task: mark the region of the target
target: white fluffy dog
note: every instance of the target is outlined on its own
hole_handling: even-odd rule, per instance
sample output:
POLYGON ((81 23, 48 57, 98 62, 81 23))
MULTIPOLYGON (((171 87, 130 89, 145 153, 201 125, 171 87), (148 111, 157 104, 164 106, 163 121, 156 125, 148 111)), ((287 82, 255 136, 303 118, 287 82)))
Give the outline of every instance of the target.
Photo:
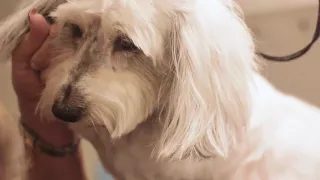
POLYGON ((320 180, 320 111, 314 107, 278 91, 258 74, 257 69, 254 44, 248 29, 238 14, 235 4, 230 0, 37 0, 24 6, 5 21, 0 28, 0 57, 4 60, 10 58, 11 53, 27 30, 27 14, 33 8, 37 8, 42 14, 51 16, 55 21, 48 41, 52 49, 50 66, 44 73, 46 86, 39 104, 39 110, 46 119, 55 116, 70 124, 70 128, 93 143, 98 152, 105 167, 117 180, 307 180, 320 180))

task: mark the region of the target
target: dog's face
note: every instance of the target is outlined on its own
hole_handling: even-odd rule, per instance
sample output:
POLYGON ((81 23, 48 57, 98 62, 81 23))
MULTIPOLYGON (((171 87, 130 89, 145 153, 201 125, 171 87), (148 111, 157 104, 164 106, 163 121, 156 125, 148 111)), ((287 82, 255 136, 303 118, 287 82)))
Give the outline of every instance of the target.
MULTIPOLYGON (((128 3, 123 4, 120 2, 101 5, 80 2, 76 5, 72 4, 61 5, 52 15, 56 22, 53 26, 50 42, 53 49, 51 65, 47 72, 46 88, 41 101, 43 110, 49 115, 51 113, 60 119, 69 122, 73 122, 87 126, 104 126, 113 138, 118 138, 131 131, 151 114, 159 104, 158 95, 165 71, 165 65, 158 62, 163 54, 163 44, 165 27, 157 26, 168 19, 154 17, 161 15, 156 12, 143 12, 147 15, 136 14, 141 10, 132 9, 128 3)), ((149 5, 146 9, 153 9, 149 5)))
POLYGON ((229 2, 225 2, 221 0, 196 0, 180 1, 158 0, 137 0, 125 1, 117 0, 101 1, 78 1, 62 4, 51 14, 57 22, 53 26, 53 32, 50 38, 53 53, 50 66, 46 71, 46 86, 40 102, 40 109, 44 116, 55 116, 64 121, 69 122, 72 126, 87 127, 85 131, 95 131, 97 126, 103 127, 114 138, 119 138, 134 130, 139 124, 153 114, 158 116, 163 129, 158 145, 159 155, 181 158, 187 155, 211 156, 214 154, 227 155, 229 147, 234 144, 243 130, 247 117, 248 103, 247 105, 248 79, 253 71, 253 47, 250 35, 244 24, 236 15, 229 2))

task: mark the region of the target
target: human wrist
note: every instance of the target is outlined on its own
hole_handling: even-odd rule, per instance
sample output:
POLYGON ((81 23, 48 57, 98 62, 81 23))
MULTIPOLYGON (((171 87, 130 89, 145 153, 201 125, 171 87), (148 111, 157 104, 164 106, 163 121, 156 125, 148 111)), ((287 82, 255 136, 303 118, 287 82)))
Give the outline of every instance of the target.
POLYGON ((31 102, 19 102, 19 104, 21 115, 20 119, 22 123, 23 123, 29 128, 36 132, 38 136, 46 142, 54 146, 60 147, 70 143, 74 142, 75 138, 75 136, 73 132, 67 127, 67 124, 61 122, 56 120, 57 119, 41 119, 39 115, 35 113, 35 109, 37 105, 37 103, 31 102))
POLYGON ((47 155, 38 150, 33 151, 33 163, 32 168, 30 172, 30 179, 39 180, 47 179, 48 180, 57 180, 55 179, 64 180, 70 180, 72 179, 83 180, 87 179, 84 173, 83 169, 82 156, 80 148, 78 151, 73 154, 73 155, 62 158, 58 158, 50 156, 47 155))
POLYGON ((45 140, 35 131, 23 122, 22 121, 21 126, 25 143, 28 147, 30 149, 34 151, 34 150, 38 150, 44 154, 48 155, 49 156, 62 158, 60 157, 66 157, 74 155, 78 150, 79 146, 79 138, 75 138, 74 140, 67 144, 57 146, 45 140))

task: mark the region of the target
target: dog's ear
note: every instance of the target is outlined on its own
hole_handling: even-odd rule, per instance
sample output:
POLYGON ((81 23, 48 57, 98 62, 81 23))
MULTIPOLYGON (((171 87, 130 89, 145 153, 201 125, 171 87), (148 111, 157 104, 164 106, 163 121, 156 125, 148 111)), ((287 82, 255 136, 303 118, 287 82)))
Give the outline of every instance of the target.
POLYGON ((160 157, 169 157, 177 159, 193 156, 211 157, 217 155, 225 157, 230 153, 231 147, 234 147, 245 130, 249 107, 249 81, 255 70, 254 51, 254 47, 251 36, 242 20, 221 1, 213 1, 206 0, 202 1, 194 1, 196 4, 190 4, 189 11, 177 12, 173 18, 175 20, 172 24, 172 30, 168 39, 169 43, 168 50, 171 55, 172 68, 175 74, 173 81, 173 86, 169 94, 169 101, 167 105, 168 110, 164 125, 164 131, 160 139, 159 149, 160 157))
POLYGON ((49 14, 52 11, 60 4, 66 2, 66 0, 32 0, 31 2, 30 1, 23 1, 24 3, 19 6, 13 14, 4 19, 0 25, 0 62, 6 61, 11 58, 11 54, 12 52, 20 42, 22 38, 27 32, 29 28, 28 21, 28 14, 32 9, 36 8, 40 14, 45 15, 49 14))

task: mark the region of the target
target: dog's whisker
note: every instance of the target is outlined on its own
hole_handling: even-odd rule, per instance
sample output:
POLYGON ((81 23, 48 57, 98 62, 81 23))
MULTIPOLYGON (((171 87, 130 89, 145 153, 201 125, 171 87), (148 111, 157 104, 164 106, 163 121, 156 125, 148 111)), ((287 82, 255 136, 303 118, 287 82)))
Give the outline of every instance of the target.
POLYGON ((98 132, 97 129, 96 123, 95 125, 93 118, 92 120, 91 116, 89 119, 90 119, 91 125, 87 126, 89 127, 93 127, 96 133, 98 132))
POLYGON ((106 126, 104 125, 88 125, 87 127, 91 128, 95 128, 96 131, 97 129, 98 128, 105 128, 106 130, 106 126))

